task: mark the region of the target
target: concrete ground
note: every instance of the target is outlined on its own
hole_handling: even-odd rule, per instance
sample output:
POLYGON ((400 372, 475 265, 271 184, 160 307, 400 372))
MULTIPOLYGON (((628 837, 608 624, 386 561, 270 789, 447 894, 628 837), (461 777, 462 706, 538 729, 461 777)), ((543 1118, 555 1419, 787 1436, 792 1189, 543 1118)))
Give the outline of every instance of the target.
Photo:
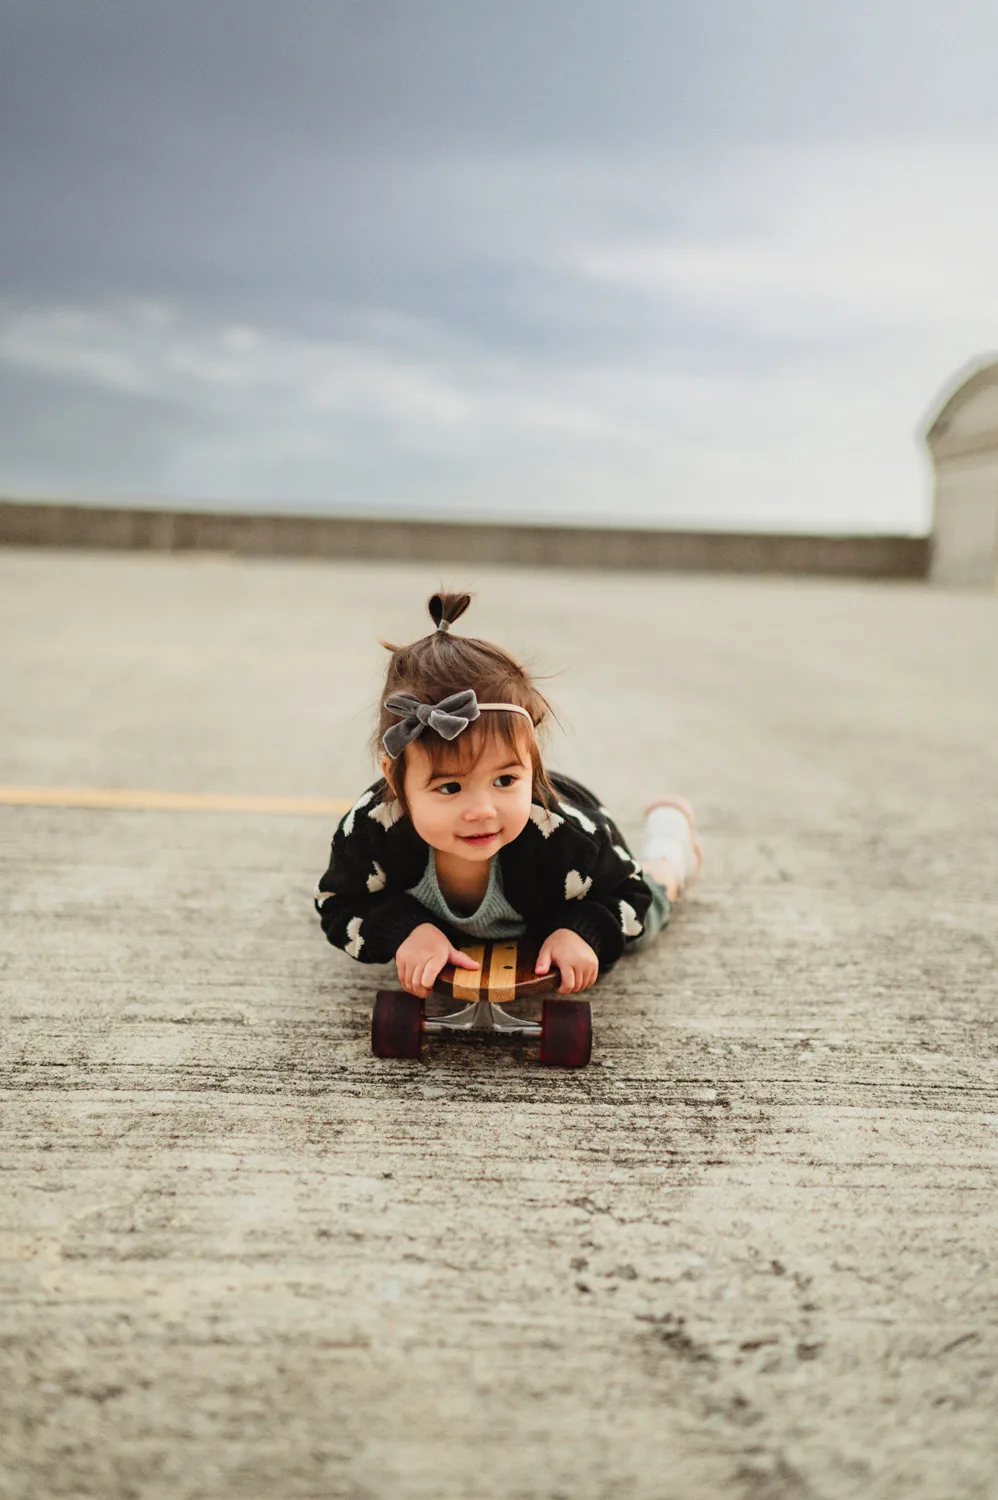
MULTIPOLYGON (((435 1048, 421 1064, 377 1062, 368 1051, 369 1008, 386 971, 359 966, 324 944, 310 905, 333 820, 315 816, 0 806, 0 1184, 0 1493, 8 1500, 92 1495, 103 1500, 714 1500, 985 1500, 998 1494, 998 1029, 998 598, 911 585, 476 569, 468 625, 532 656, 567 725, 551 760, 593 784, 633 834, 646 797, 677 788, 695 800, 707 849, 706 874, 655 951, 624 961, 594 994, 597 1035, 592 1067, 567 1074, 494 1049, 435 1048)), ((375 638, 412 639, 438 572, 416 566, 0 551, 0 784, 351 797, 370 779, 365 745, 383 657, 375 638)))

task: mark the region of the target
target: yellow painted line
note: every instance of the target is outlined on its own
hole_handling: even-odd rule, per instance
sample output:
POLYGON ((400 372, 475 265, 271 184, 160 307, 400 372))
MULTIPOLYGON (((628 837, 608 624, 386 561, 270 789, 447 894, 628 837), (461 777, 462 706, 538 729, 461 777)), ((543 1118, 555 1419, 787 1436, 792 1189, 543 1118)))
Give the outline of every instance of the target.
POLYGON ((336 815, 347 811, 352 804, 351 800, 338 798, 272 796, 240 794, 202 793, 134 789, 10 786, 0 785, 0 805, 42 806, 130 810, 215 812, 293 815, 336 815))

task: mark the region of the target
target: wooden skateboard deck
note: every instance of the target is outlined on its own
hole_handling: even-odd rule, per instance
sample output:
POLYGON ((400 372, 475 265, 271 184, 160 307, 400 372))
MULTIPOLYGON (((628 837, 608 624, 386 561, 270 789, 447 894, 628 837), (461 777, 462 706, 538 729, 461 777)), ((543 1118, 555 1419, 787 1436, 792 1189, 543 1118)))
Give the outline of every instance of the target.
POLYGON ((555 991, 560 983, 560 977, 555 966, 548 974, 540 976, 533 972, 540 946, 526 938, 502 941, 463 942, 460 949, 480 965, 479 971, 465 970, 448 964, 441 972, 434 987, 434 993, 451 997, 456 1003, 467 1004, 481 1000, 501 1005, 555 991))

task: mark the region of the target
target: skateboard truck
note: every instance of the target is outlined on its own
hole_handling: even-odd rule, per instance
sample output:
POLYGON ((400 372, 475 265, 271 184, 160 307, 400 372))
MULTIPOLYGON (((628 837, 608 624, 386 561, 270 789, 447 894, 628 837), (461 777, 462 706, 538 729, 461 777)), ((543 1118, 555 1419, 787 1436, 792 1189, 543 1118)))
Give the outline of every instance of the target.
POLYGON ((538 950, 536 944, 513 940, 464 945, 461 949, 479 965, 477 972, 447 965, 436 981, 433 992, 464 1004, 441 1016, 427 1016, 423 999, 403 991, 379 990, 372 1019, 372 1051, 381 1058, 416 1058, 421 1055, 424 1036, 440 1039, 511 1040, 539 1040, 542 1064, 571 1067, 585 1066, 590 1059, 592 1038, 591 1006, 587 1000, 550 995, 559 982, 557 972, 538 976, 534 971, 538 950), (543 997, 540 1021, 530 1021, 509 1012, 505 1005, 536 996, 543 997))
POLYGON ((527 1038, 541 1038, 543 1029, 539 1022, 531 1022, 511 1014, 500 1005, 486 1000, 479 1000, 470 1003, 461 1009, 440 1017, 423 1018, 423 1034, 429 1036, 447 1033, 496 1033, 507 1036, 515 1035, 527 1038))

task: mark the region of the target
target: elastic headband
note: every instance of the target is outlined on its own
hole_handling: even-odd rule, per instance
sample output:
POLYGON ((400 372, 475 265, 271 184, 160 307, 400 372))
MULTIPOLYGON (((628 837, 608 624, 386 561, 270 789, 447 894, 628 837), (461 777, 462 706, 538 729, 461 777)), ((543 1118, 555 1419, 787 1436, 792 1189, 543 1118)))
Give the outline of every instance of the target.
POLYGON ((520 705, 509 703, 479 703, 474 690, 469 688, 449 696, 437 704, 422 704, 413 694, 397 693, 385 700, 384 707, 403 721, 391 726, 384 734, 382 740, 386 753, 394 760, 399 758, 408 744, 420 736, 427 727, 449 741, 454 740, 485 710, 519 713, 534 727, 530 713, 520 705))

